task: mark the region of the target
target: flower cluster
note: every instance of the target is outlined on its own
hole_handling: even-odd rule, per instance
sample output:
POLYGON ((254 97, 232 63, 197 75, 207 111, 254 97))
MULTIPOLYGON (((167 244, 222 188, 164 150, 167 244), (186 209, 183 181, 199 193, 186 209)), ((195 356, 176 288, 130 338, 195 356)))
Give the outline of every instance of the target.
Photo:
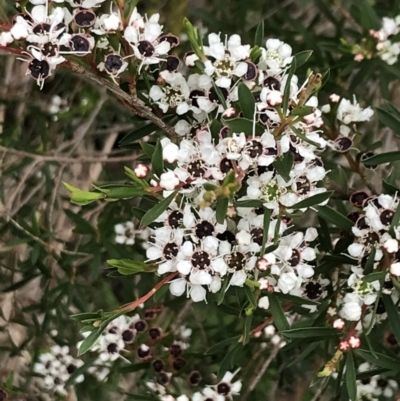
MULTIPOLYGON (((43 381, 38 385, 43 385, 45 390, 63 395, 67 395, 65 384, 73 373, 81 366, 83 365, 83 361, 75 358, 70 355, 70 351, 68 346, 64 346, 54 345, 48 352, 44 353, 39 356, 39 361, 34 364, 33 371, 37 374, 43 376, 43 381)), ((74 381, 75 383, 79 383, 84 380, 84 376, 81 374, 76 377, 74 381)))

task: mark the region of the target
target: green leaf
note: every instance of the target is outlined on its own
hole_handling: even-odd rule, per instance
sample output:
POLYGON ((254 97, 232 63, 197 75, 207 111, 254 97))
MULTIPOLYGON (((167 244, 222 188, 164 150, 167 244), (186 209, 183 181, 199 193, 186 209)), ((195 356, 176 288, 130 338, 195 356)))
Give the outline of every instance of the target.
POLYGON ((85 338, 82 343, 78 351, 78 356, 80 356, 89 351, 96 342, 102 333, 103 329, 101 328, 96 328, 90 333, 88 337, 85 338))
POLYGON ((308 59, 309 59, 313 52, 314 51, 308 50, 297 53, 295 56, 294 56, 296 60, 296 69, 297 69, 306 63, 308 59))
POLYGON ((77 377, 82 374, 86 372, 88 368, 94 364, 94 362, 98 359, 97 355, 95 358, 92 358, 86 362, 72 373, 69 377, 67 381, 65 382, 65 386, 68 386, 74 383, 77 377))
POLYGON ((382 297, 386 310, 388 317, 389 322, 391 326, 393 334, 400 345, 400 317, 398 309, 395 305, 390 295, 384 294, 383 293, 382 297))
POLYGON ((260 47, 260 48, 264 46, 264 31, 265 33, 264 21, 263 21, 258 24, 256 32, 255 37, 254 45, 260 47))
POLYGON ((71 202, 81 206, 89 204, 93 202, 104 198, 105 194, 104 193, 85 191, 79 189, 67 183, 63 182, 63 184, 70 193, 70 196, 71 202))
POLYGON ((224 125, 228 126, 234 133, 240 133, 242 132, 249 136, 253 135, 254 130, 256 136, 260 136, 264 133, 265 129, 260 124, 254 123, 253 119, 237 118, 236 118, 226 120, 224 118, 222 121, 224 125))
POLYGON ((346 369, 345 373, 346 381, 346 385, 349 396, 352 401, 356 401, 357 397, 356 371, 354 363, 352 351, 348 351, 346 357, 346 369))
POLYGON ((252 290, 249 286, 245 285, 244 288, 245 293, 248 300, 251 305, 255 308, 257 308, 257 302, 255 298, 254 294, 252 290))
POLYGON ((390 369, 384 368, 380 368, 376 369, 372 369, 367 371, 361 372, 357 374, 356 378, 361 381, 367 379, 376 375, 379 375, 387 372, 391 370, 390 369))
POLYGON ((395 162, 400 160, 400 151, 392 151, 394 152, 390 152, 378 154, 370 157, 364 160, 363 159, 363 164, 367 166, 373 166, 382 164, 387 163, 395 162))
POLYGON ((225 220, 229 203, 229 199, 226 197, 219 197, 216 202, 216 219, 218 223, 223 224, 224 220, 225 220))
MULTIPOLYGON (((304 106, 300 107, 297 107, 290 111, 291 115, 296 116, 300 116, 302 117, 310 114, 314 112, 315 108, 311 106, 304 106)), ((296 127, 291 127, 292 129, 296 127)), ((315 145, 319 146, 318 144, 315 145)))
POLYGON ((247 85, 242 82, 239 86, 238 89, 239 104, 245 118, 252 120, 254 117, 256 105, 255 107, 255 99, 253 95, 247 85))
POLYGON ((226 354, 223 360, 221 361, 217 377, 217 381, 221 379, 225 373, 225 372, 230 370, 233 366, 234 361, 237 354, 242 347, 242 345, 238 343, 233 346, 226 354))
POLYGON ((376 111, 379 119, 383 124, 384 125, 388 127, 395 132, 396 135, 400 136, 400 119, 392 112, 390 112, 382 108, 376 108, 376 111))
POLYGON ((64 209, 65 214, 66 214, 71 221, 75 224, 74 232, 76 232, 82 234, 87 234, 96 235, 96 231, 93 226, 87 222, 84 218, 68 209, 64 209))
POLYGON ((119 273, 123 275, 128 275, 140 273, 145 272, 154 272, 154 270, 147 264, 143 262, 136 261, 128 259, 111 259, 106 262, 111 266, 117 268, 119 273))
POLYGON ((291 80, 296 70, 296 58, 293 58, 288 74, 286 83, 284 91, 284 95, 283 99, 282 106, 283 115, 287 116, 286 115, 289 103, 290 97, 291 80))
POLYGON ((159 177, 160 177, 164 170, 163 150, 162 147, 160 140, 158 140, 153 154, 152 157, 151 162, 154 173, 159 177))
POLYGON ((253 319, 253 315, 251 314, 252 315, 247 315, 245 318, 244 331, 243 340, 243 344, 246 345, 250 340, 250 336, 251 324, 253 319))
MULTIPOLYGON (((375 259, 376 249, 375 247, 372 247, 371 251, 368 257, 364 270, 364 274, 366 275, 370 275, 373 271, 374 263, 375 259)), ((365 277, 364 278, 365 280, 365 277)))
POLYGON ((396 371, 400 371, 400 361, 399 359, 395 359, 383 354, 379 353, 376 352, 377 358, 374 357, 370 351, 362 349, 358 349, 357 352, 363 359, 378 367, 385 368, 396 371))
POLYGON ((161 201, 160 203, 156 204, 153 208, 146 212, 141 221, 141 225, 146 226, 150 224, 155 220, 166 210, 173 200, 178 192, 178 190, 176 190, 166 198, 161 201))
MULTIPOLYGON (((293 126, 290 126, 291 129, 295 135, 307 143, 312 144, 310 145, 317 147, 315 148, 320 148, 320 145, 306 137, 300 130, 293 126)), ((295 108, 293 111, 296 110, 295 108)), ((297 110, 299 110, 298 108, 297 110)), ((292 113, 293 115, 293 112, 292 113)))
POLYGON ((272 211, 271 209, 265 209, 264 207, 263 229, 263 238, 261 250, 260 255, 264 255, 265 253, 265 249, 266 243, 268 239, 268 233, 270 224, 270 220, 272 211))
POLYGON ((287 320, 283 310, 279 301, 275 294, 271 293, 272 294, 268 294, 268 296, 270 303, 270 310, 274 319, 274 322, 276 326, 279 331, 285 331, 290 330, 290 326, 287 320))
POLYGON ((151 123, 150 124, 144 125, 128 134, 120 141, 118 145, 122 147, 129 145, 141 139, 146 136, 150 135, 157 131, 158 127, 155 124, 151 123))
POLYGON ((294 160, 292 155, 291 152, 287 152, 282 156, 277 158, 274 163, 274 166, 279 175, 287 182, 290 180, 290 172, 292 168, 294 160))
POLYGON ((234 337, 228 338, 214 345, 207 350, 204 354, 206 355, 210 355, 218 353, 220 353, 224 347, 225 348, 228 344, 229 345, 233 343, 237 343, 240 337, 241 336, 236 336, 234 337))
POLYGON ((395 236, 395 228, 399 225, 400 219, 400 203, 399 203, 390 225, 389 232, 394 238, 395 236))
POLYGON ((144 195, 148 193, 142 189, 144 188, 137 187, 130 185, 122 185, 118 187, 114 187, 107 190, 107 194, 105 196, 105 200, 125 199, 144 195))
POLYGON ((326 221, 327 221, 338 227, 347 231, 351 231, 353 226, 354 225, 352 221, 342 214, 329 206, 322 206, 318 207, 318 216, 319 216, 326 221))
POLYGON ((147 157, 151 159, 155 150, 155 146, 152 145, 146 142, 142 141, 140 144, 140 145, 142 148, 147 157))
POLYGON ((281 293, 282 292, 277 292, 276 295, 279 299, 285 300, 300 305, 312 305, 314 306, 321 305, 321 303, 316 301, 311 300, 306 298, 300 297, 294 295, 281 293))
POLYGON ((301 201, 290 207, 292 209, 300 209, 318 205, 326 201, 331 197, 334 192, 335 191, 327 191, 315 195, 302 201, 301 201))
POLYGON ((256 208, 261 207, 263 206, 263 202, 259 200, 253 199, 255 200, 250 200, 238 201, 234 203, 236 207, 241 207, 256 208))
POLYGON ((286 367, 290 367, 295 365, 300 362, 304 359, 319 346, 319 343, 318 342, 314 342, 310 344, 309 344, 297 357, 289 363, 286 367))
POLYGON ((305 327, 303 328, 299 328, 281 331, 281 334, 288 338, 292 338, 296 339, 301 338, 324 337, 334 336, 337 335, 337 331, 335 329, 327 327, 305 327))
POLYGON ((219 86, 216 85, 214 81, 212 81, 213 86, 217 96, 220 102, 224 109, 228 109, 227 108, 226 100, 219 86))

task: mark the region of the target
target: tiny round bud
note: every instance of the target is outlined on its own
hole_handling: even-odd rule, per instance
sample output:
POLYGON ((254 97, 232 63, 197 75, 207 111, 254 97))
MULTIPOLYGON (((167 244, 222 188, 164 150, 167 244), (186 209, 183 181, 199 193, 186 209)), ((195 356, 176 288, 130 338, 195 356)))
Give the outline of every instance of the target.
POLYGON ((344 320, 339 318, 340 319, 336 319, 333 323, 333 327, 338 330, 342 330, 344 328, 345 324, 344 320))
POLYGON ((172 344, 169 349, 170 354, 175 358, 181 355, 183 351, 181 346, 178 344, 172 344))
POLYGON ((236 116, 237 112, 236 112, 235 108, 232 107, 225 110, 224 111, 222 115, 223 118, 226 119, 232 118, 236 116))
POLYGON ((147 330, 147 323, 143 320, 139 320, 134 324, 134 328, 138 333, 143 332, 147 330))
POLYGON ((259 271, 263 272, 269 269, 271 265, 266 259, 262 258, 261 258, 256 261, 256 266, 259 271))
POLYGON ((342 351, 347 351, 350 347, 350 345, 348 341, 344 340, 339 343, 339 349, 342 351))
POLYGON ((398 241, 394 239, 389 239, 384 243, 384 247, 387 251, 389 253, 395 253, 397 252, 399 248, 398 245, 398 241))
POLYGON ((351 336, 348 341, 349 344, 351 348, 359 348, 361 344, 361 340, 357 337, 353 336, 351 336))
POLYGON ((196 371, 192 371, 189 377, 189 381, 191 385, 195 386, 199 385, 202 379, 200 372, 196 371))
POLYGON ((175 370, 179 370, 183 368, 186 363, 185 359, 178 357, 180 358, 176 358, 173 362, 173 367, 175 370))
POLYGON ((164 369, 165 365, 163 361, 158 359, 154 361, 153 360, 152 366, 153 364, 153 367, 156 372, 160 372, 164 369))
POLYGON ((153 328, 149 329, 149 336, 154 340, 160 337, 161 335, 161 330, 158 328, 153 328))
POLYGON ((135 173, 138 178, 145 178, 148 174, 150 170, 148 166, 144 164, 141 163, 136 166, 134 170, 135 173))
POLYGON ((266 99, 268 105, 272 107, 273 107, 277 106, 281 104, 283 100, 283 95, 280 91, 276 90, 273 90, 267 94, 266 99))
POLYGON ((331 102, 335 103, 339 102, 340 98, 340 96, 336 94, 331 94, 329 98, 331 102))

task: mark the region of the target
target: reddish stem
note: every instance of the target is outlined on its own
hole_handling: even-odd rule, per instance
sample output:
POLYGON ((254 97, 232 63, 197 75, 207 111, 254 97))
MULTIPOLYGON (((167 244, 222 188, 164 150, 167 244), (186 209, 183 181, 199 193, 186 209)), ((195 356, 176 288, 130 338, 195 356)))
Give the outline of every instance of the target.
POLYGON ((178 275, 178 272, 173 272, 158 283, 146 294, 137 300, 121 307, 117 310, 118 312, 125 311, 131 311, 133 310, 140 305, 145 302, 150 298, 165 284, 172 279, 177 275, 178 275))
MULTIPOLYGON (((272 316, 269 318, 260 325, 258 326, 254 329, 250 331, 250 335, 254 335, 265 328, 267 326, 273 322, 273 318, 272 316)), ((293 305, 293 303, 289 303, 283 307, 283 309, 285 312, 289 310, 293 305)))

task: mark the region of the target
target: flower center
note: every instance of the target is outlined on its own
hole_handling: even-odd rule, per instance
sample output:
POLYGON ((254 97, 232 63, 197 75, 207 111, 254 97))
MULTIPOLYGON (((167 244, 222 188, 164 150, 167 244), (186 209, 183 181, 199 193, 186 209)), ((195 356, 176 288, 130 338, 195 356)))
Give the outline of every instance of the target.
POLYGON ((310 282, 305 285, 305 292, 308 298, 311 299, 315 299, 319 297, 322 293, 322 288, 320 284, 316 282, 310 282))
POLYGON ((218 394, 225 396, 229 395, 231 389, 228 383, 221 383, 217 385, 217 390, 218 394))
POLYGON ((259 245, 262 246, 263 240, 263 229, 259 227, 255 227, 257 228, 253 228, 250 232, 252 240, 259 245))
POLYGON ((295 267, 299 265, 301 261, 301 254, 299 250, 297 249, 292 249, 292 253, 291 257, 287 260, 288 264, 292 267, 295 267))
POLYGON ((32 32, 37 35, 44 35, 50 32, 51 25, 47 23, 39 23, 33 28, 32 32))
POLYGON ((89 52, 90 50, 90 44, 88 40, 84 37, 80 35, 76 35, 71 38, 71 47, 74 51, 81 52, 89 52))
POLYGON ((268 50, 266 53, 266 59, 267 61, 271 61, 275 62, 279 65, 281 65, 283 63, 283 59, 282 58, 276 50, 268 50))
POLYGON ((118 72, 121 68, 123 66, 123 62, 122 57, 116 54, 111 54, 107 56, 104 65, 105 69, 109 72, 114 74, 118 72))
POLYGON ((149 41, 143 40, 138 43, 138 49, 140 53, 143 57, 150 57, 155 53, 155 49, 154 47, 149 41))
POLYGON ((165 246, 163 252, 165 259, 170 260, 174 259, 178 254, 179 248, 176 243, 172 242, 165 244, 165 246))
POLYGON ((226 56, 223 59, 219 60, 217 60, 214 64, 215 69, 215 73, 217 77, 229 77, 232 75, 233 71, 235 68, 235 63, 230 57, 226 56))
POLYGON ((222 173, 227 173, 233 169, 233 165, 231 161, 232 160, 226 159, 228 158, 223 158, 220 163, 220 169, 222 173))
POLYGON ((214 226, 209 222, 204 220, 200 223, 197 224, 195 228, 195 233, 198 238, 201 239, 205 238, 205 237, 213 235, 214 230, 214 226))
POLYGON ((242 270, 245 266, 246 262, 246 257, 243 253, 239 252, 232 252, 232 253, 226 256, 225 257, 225 261, 228 266, 229 271, 238 271, 242 270))
POLYGON ((296 190, 299 195, 305 195, 310 192, 311 188, 311 184, 307 177, 303 175, 304 176, 299 177, 296 182, 296 190))
POLYGON ((81 10, 75 15, 74 19, 76 24, 80 27, 89 27, 93 25, 95 21, 96 17, 94 13, 89 10, 81 10))
POLYGON ((389 225, 392 221, 394 215, 394 211, 390 210, 391 209, 387 209, 383 211, 382 212, 380 215, 380 221, 385 225, 389 225))
POLYGON ((279 91, 281 87, 281 82, 276 78, 272 76, 268 76, 268 77, 264 79, 263 83, 265 87, 269 88, 271 90, 275 90, 279 91))
POLYGON ((118 352, 118 348, 117 344, 113 343, 110 343, 107 347, 107 352, 111 354, 117 353, 118 352))
POLYGON ((164 90, 168 104, 169 103, 170 107, 176 107, 176 106, 184 101, 184 96, 181 91, 181 88, 178 86, 165 86, 164 90))
POLYGON ((168 223, 171 228, 177 228, 182 224, 183 218, 183 213, 177 210, 174 210, 168 217, 168 223))
POLYGON ((50 42, 46 42, 48 43, 43 44, 41 50, 41 52, 44 56, 49 57, 55 57, 58 53, 58 46, 50 42))
MULTIPOLYGON (((210 89, 208 96, 209 100, 218 104, 222 104, 221 103, 214 87, 210 89)), ((219 89, 224 99, 226 100, 229 94, 228 90, 226 88, 222 88, 220 87, 219 89)))
POLYGON ((28 68, 32 77, 35 79, 44 79, 48 77, 50 72, 50 67, 48 62, 44 60, 41 61, 36 59, 33 59, 29 64, 28 68))
POLYGON ((246 146, 246 151, 249 156, 254 159, 260 156, 263 152, 263 147, 261 143, 259 141, 255 140, 251 140, 246 146))
POLYGON ((273 201, 277 201, 280 197, 281 193, 281 189, 276 181, 272 181, 266 184, 261 188, 262 198, 269 202, 273 201))
POLYGON ((201 270, 205 269, 210 266, 211 260, 211 259, 208 253, 204 251, 197 251, 193 253, 191 260, 192 266, 195 268, 201 269, 201 270))
POLYGON ((203 166, 204 166, 204 162, 200 159, 196 159, 198 160, 193 161, 188 164, 188 166, 187 170, 191 176, 195 178, 199 178, 203 176, 206 170, 203 166))

